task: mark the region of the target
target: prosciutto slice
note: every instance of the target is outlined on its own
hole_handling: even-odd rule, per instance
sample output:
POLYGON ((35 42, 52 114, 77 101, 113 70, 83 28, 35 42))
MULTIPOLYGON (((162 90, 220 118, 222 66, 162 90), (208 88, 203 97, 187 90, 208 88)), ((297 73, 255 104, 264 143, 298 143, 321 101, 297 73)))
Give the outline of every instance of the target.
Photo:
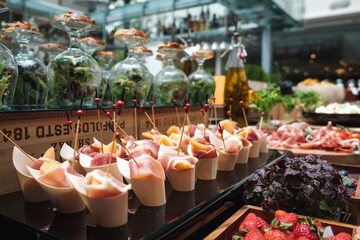
POLYGON ((150 156, 142 156, 144 157, 136 158, 136 163, 133 159, 129 160, 130 176, 131 179, 137 179, 149 177, 153 177, 165 180, 165 174, 161 164, 153 158, 150 156))
MULTIPOLYGON (((90 166, 91 167, 100 166, 105 165, 109 163, 110 153, 97 153, 93 158, 91 161, 90 166)), ((111 164, 116 162, 116 154, 112 154, 111 164)))
POLYGON ((195 149, 191 146, 191 144, 189 145, 192 152, 192 155, 197 158, 206 159, 212 159, 217 157, 217 154, 216 149, 213 144, 206 142, 206 140, 202 138, 193 138, 192 140, 204 145, 211 147, 209 148, 211 149, 207 151, 203 150, 195 149))
POLYGON ((63 163, 58 167, 43 174, 38 177, 38 180, 43 183, 50 186, 60 188, 70 188, 71 184, 67 181, 65 174, 65 172, 78 176, 82 176, 79 174, 74 170, 72 168, 71 164, 67 161, 63 163))
POLYGON ((198 159, 194 157, 188 155, 180 154, 178 156, 177 151, 176 151, 171 148, 161 145, 160 147, 158 160, 161 164, 163 168, 166 172, 170 169, 175 170, 181 170, 185 169, 194 168, 195 165, 198 161, 198 159))
POLYGON ((237 133, 237 135, 243 136, 244 137, 251 142, 252 141, 259 141, 260 139, 259 135, 257 134, 255 130, 249 127, 248 128, 240 129, 237 133))
POLYGON ((128 146, 129 151, 133 154, 136 150, 137 149, 143 149, 141 148, 136 148, 141 145, 150 152, 151 157, 154 157, 152 158, 157 159, 158 157, 158 153, 160 146, 160 144, 152 140, 148 140, 146 139, 144 140, 139 140, 134 142, 136 143, 131 144, 131 141, 130 144, 128 146))
POLYGON ((86 195, 91 198, 104 198, 113 197, 124 193, 128 190, 127 186, 112 176, 112 175, 100 170, 97 169, 93 171, 86 174, 84 181, 84 186, 86 195))

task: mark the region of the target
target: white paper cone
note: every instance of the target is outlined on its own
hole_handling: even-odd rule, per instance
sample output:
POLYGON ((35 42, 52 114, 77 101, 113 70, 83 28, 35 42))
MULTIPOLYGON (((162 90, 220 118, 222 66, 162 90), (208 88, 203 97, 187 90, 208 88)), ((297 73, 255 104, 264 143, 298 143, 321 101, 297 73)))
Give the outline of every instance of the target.
POLYGON ((247 164, 248 162, 249 154, 250 150, 250 146, 246 147, 243 147, 239 152, 237 159, 236 164, 247 164))
POLYGON ((37 179, 40 175, 40 172, 27 166, 27 168, 30 173, 36 180, 40 186, 44 191, 47 195, 49 199, 57 210, 61 213, 66 214, 76 213, 81 211, 85 209, 85 206, 79 195, 76 190, 72 187, 66 188, 60 188, 54 187, 47 185, 44 184, 37 179))
POLYGON ((123 225, 127 223, 128 219, 128 191, 125 192, 117 196, 106 198, 89 198, 86 194, 84 186, 84 178, 75 176, 69 173, 65 173, 67 178, 78 192, 81 198, 90 212, 94 217, 100 226, 109 228, 118 227, 123 225))
MULTIPOLYGON (((198 161, 196 165, 196 177, 203 180, 211 180, 216 179, 218 163, 218 155, 216 158, 210 159, 204 159, 198 158, 198 161)), ((190 156, 194 156, 193 155, 191 148, 191 144, 189 144, 188 147, 188 153, 190 156)))
POLYGON ((260 138, 260 153, 267 153, 268 151, 267 137, 268 136, 264 135, 260 138))
MULTIPOLYGON (((104 165, 91 167, 90 164, 90 163, 93 158, 81 153, 80 152, 80 156, 79 160, 81 166, 86 172, 90 172, 94 170, 99 169, 105 172, 109 171, 108 170, 108 164, 104 165)), ((119 169, 116 162, 115 163, 111 163, 110 166, 109 172, 113 175, 112 176, 119 180, 121 182, 123 182, 123 177, 119 170, 119 169)))
POLYGON ((249 158, 258 158, 260 153, 260 141, 251 141, 252 145, 252 147, 250 147, 249 158))
MULTIPOLYGON (((25 201, 32 202, 39 202, 43 201, 48 200, 48 198, 46 194, 42 189, 37 182, 30 174, 26 167, 27 166, 31 166, 35 163, 32 161, 23 153, 16 147, 13 148, 13 153, 12 158, 14 166, 17 172, 18 179, 24 196, 25 201)), ((34 158, 33 158, 35 162, 38 159, 34 158)))
POLYGON ((221 151, 219 151, 218 164, 218 165, 217 169, 221 171, 230 171, 234 170, 235 165, 238 157, 238 154, 228 154, 221 151))
MULTIPOLYGON (((64 143, 60 151, 60 156, 63 161, 63 162, 68 161, 69 161, 72 166, 73 155, 74 153, 74 149, 65 143, 64 143)), ((83 175, 87 174, 86 173, 85 169, 82 167, 79 161, 75 160, 74 167, 75 171, 83 175)))
POLYGON ((191 191, 195 189, 195 184, 196 180, 195 175, 195 168, 190 168, 192 169, 180 170, 175 170, 169 169, 166 173, 166 175, 173 189, 177 191, 191 191))

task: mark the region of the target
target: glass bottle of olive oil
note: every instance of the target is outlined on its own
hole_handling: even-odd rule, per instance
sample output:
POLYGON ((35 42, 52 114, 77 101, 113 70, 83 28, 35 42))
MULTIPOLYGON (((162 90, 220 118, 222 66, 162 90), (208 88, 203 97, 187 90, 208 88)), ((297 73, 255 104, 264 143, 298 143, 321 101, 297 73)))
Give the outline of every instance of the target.
POLYGON ((241 37, 239 33, 235 32, 232 41, 230 49, 230 54, 227 63, 226 67, 227 73, 225 85, 224 101, 225 103, 225 117, 227 111, 230 110, 230 104, 232 104, 231 109, 231 118, 239 124, 239 127, 245 126, 245 121, 242 110, 242 106, 240 105, 240 101, 243 101, 243 106, 246 113, 249 105, 249 87, 246 74, 244 67, 244 62, 246 55, 244 47, 241 43, 241 37), (232 98, 232 102, 229 101, 229 98, 232 98))

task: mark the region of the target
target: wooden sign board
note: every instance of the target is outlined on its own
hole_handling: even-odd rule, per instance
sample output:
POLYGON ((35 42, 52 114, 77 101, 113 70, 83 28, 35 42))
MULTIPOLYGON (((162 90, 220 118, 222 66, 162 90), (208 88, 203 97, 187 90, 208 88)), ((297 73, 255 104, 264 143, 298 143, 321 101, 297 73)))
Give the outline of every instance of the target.
MULTIPOLYGON (((23 149, 29 154, 37 158, 42 156, 45 151, 52 146, 55 148, 57 159, 60 159, 59 153, 62 146, 65 142, 70 146, 74 146, 74 143, 71 132, 66 123, 67 119, 65 111, 48 111, 44 112, 4 113, 0 114, 0 129, 19 145, 23 149)), ((108 124, 112 121, 101 112, 101 126, 98 122, 97 110, 84 110, 84 114, 81 118, 79 129, 79 134, 78 145, 80 146, 93 144, 93 137, 100 139, 99 131, 102 124, 104 142, 109 143, 112 139, 112 132, 108 124)), ((0 135, 0 195, 15 191, 20 190, 20 186, 15 169, 12 162, 12 157, 13 145, 4 137, 0 135)), ((160 132, 166 134, 167 129, 173 125, 177 125, 177 118, 175 108, 159 108, 155 110, 155 123, 160 132)), ((134 110, 130 108, 123 109, 119 118, 118 123, 125 131, 129 135, 135 136, 134 110)), ((141 133, 152 129, 152 125, 144 113, 138 109, 137 114, 138 125, 137 129, 139 138, 142 138, 141 133)), ((189 112, 189 116, 191 123, 195 124, 203 122, 203 118, 199 107, 192 107, 189 112)), ((73 122, 73 127, 76 127, 77 118, 76 111, 68 111, 70 118, 73 122)), ((179 107, 180 119, 183 119, 184 113, 179 107)), ((146 111, 151 118, 151 108, 146 111)))

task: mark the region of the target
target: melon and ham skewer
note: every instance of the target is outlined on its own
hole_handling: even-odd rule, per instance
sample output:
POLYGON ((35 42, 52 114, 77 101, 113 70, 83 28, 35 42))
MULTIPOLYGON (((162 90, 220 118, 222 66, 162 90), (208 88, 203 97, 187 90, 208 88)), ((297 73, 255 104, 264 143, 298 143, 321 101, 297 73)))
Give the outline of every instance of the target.
POLYGON ((114 177, 110 174, 98 169, 86 174, 85 178, 72 175, 66 172, 65 175, 69 181, 79 194, 82 200, 85 204, 100 226, 110 228, 122 226, 128 222, 128 192, 131 188, 131 185, 126 185, 114 177))
POLYGON ((117 165, 120 171, 127 181, 127 182, 131 183, 132 189, 135 193, 142 205, 150 207, 155 207, 164 205, 166 203, 165 188, 165 173, 161 164, 156 160, 149 155, 145 154, 136 158, 128 161, 117 157, 117 165))
POLYGON ((248 163, 248 161, 250 149, 252 147, 252 143, 249 141, 244 137, 234 134, 230 134, 228 131, 224 130, 223 131, 223 136, 226 140, 230 138, 235 139, 241 141, 242 145, 242 147, 238 154, 238 158, 237 159, 236 164, 244 164, 248 163))
POLYGON ((160 145, 159 156, 158 161, 160 162, 173 189, 177 191, 191 191, 195 189, 195 184, 196 180, 195 173, 195 166, 198 161, 198 159, 194 157, 188 155, 180 154, 178 155, 176 150, 168 147, 162 144, 160 145))
POLYGON ((70 214, 79 212, 84 210, 85 206, 78 193, 66 179, 65 172, 79 177, 83 175, 81 175, 75 171, 69 161, 61 163, 52 160, 46 159, 41 159, 45 161, 41 166, 39 171, 29 166, 26 166, 27 169, 43 190, 47 195, 49 199, 57 210, 61 213, 66 214, 70 214))
POLYGON ((249 141, 250 141, 252 145, 250 148, 249 154, 249 158, 258 158, 260 154, 260 138, 256 131, 250 127, 245 128, 241 129, 235 134, 244 137, 249 141))
POLYGON ((190 141, 188 148, 188 155, 198 158, 198 162, 196 165, 196 173, 198 178, 204 180, 211 180, 216 179, 218 164, 218 153, 213 145, 209 143, 207 143, 205 139, 197 137, 193 137, 190 141))
POLYGON ((234 170, 235 165, 237 161, 239 154, 243 146, 241 141, 239 139, 231 138, 227 138, 225 141, 223 135, 223 130, 219 128, 221 136, 220 140, 214 133, 210 132, 209 131, 209 135, 210 143, 214 145, 219 154, 218 159, 218 165, 217 169, 221 171, 230 171, 234 170))

